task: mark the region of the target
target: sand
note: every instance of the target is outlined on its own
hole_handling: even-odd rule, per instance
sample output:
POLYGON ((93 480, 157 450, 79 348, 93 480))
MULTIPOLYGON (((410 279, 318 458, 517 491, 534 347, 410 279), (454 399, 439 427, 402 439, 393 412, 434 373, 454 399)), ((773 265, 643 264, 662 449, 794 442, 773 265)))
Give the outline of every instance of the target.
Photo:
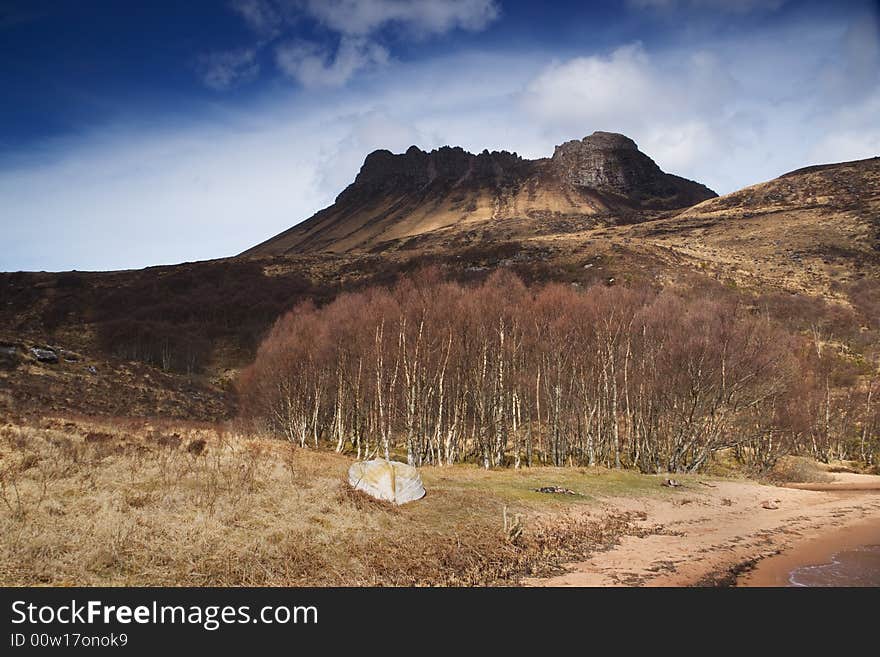
POLYGON ((706 481, 711 487, 693 481, 662 499, 607 499, 593 514, 625 510, 645 512, 646 518, 642 524, 655 531, 643 537, 626 536, 614 548, 594 554, 588 561, 569 564, 564 574, 549 578, 528 580, 524 584, 535 586, 601 586, 786 585, 788 572, 799 565, 814 563, 843 548, 872 542, 880 533, 880 476, 837 474, 831 483, 802 488, 768 486, 748 481, 706 481))

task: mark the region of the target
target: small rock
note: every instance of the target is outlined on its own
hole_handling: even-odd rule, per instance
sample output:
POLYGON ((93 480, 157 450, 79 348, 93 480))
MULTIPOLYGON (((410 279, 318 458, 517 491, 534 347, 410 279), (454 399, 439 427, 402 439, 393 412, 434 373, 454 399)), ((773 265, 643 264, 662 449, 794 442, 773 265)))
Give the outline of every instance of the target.
POLYGON ((579 494, 570 489, 565 488, 558 486, 546 486, 535 489, 533 489, 537 492, 559 494, 574 495, 579 494))
POLYGON ((57 353, 50 349, 45 349, 36 347, 30 349, 31 353, 38 362, 51 363, 57 363, 59 359, 57 353))

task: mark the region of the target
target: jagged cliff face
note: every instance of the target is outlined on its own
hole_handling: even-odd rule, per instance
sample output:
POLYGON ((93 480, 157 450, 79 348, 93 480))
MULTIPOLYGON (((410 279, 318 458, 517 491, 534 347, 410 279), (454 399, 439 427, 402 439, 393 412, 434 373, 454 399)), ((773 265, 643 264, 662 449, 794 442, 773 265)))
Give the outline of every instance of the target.
POLYGON ((444 147, 427 153, 413 146, 401 155, 381 149, 368 155, 355 181, 338 196, 334 204, 302 223, 246 252, 246 255, 274 255, 317 252, 376 251, 404 246, 415 238, 422 240, 485 232, 515 234, 545 230, 549 223, 563 221, 576 227, 589 228, 597 223, 638 222, 643 212, 684 208, 717 195, 700 184, 664 172, 628 138, 619 134, 597 132, 587 137, 557 146, 552 157, 530 161, 507 151, 472 154, 458 147, 444 147))
POLYGON ((485 151, 477 156, 458 148, 445 147, 427 153, 412 145, 403 155, 396 155, 386 150, 378 150, 368 155, 354 183, 341 193, 335 202, 342 203, 351 199, 373 194, 396 194, 429 191, 432 187, 436 190, 452 187, 472 188, 477 187, 490 187, 514 183, 527 173, 530 163, 514 153, 485 151))
POLYGON ((620 134, 597 132, 581 140, 573 140, 557 146, 551 159, 552 168, 564 182, 574 187, 591 188, 618 194, 637 203, 646 203, 667 209, 689 206, 715 196, 714 192, 703 185, 663 172, 652 159, 640 151, 634 141, 620 134))

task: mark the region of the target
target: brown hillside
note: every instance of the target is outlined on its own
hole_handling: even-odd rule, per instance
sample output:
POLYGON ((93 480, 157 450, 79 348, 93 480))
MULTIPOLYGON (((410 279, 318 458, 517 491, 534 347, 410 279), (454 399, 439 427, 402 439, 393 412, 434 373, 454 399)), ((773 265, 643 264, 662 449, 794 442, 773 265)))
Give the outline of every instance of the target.
POLYGON ((846 287, 862 280, 876 278, 880 270, 880 157, 866 160, 808 167, 718 198, 707 200, 675 216, 633 227, 625 232, 628 237, 666 248, 687 259, 701 263, 703 267, 720 272, 741 284, 765 286, 822 296, 841 297, 846 287))

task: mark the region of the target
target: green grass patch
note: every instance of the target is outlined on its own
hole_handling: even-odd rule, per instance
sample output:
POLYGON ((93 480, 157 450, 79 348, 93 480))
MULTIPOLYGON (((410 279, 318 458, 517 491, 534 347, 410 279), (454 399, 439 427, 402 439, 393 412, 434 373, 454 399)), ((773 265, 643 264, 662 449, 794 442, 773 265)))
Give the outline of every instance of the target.
MULTIPOLYGON (((420 470, 427 489, 466 492, 470 494, 480 491, 511 503, 527 503, 531 505, 560 505, 589 503, 605 497, 631 497, 649 495, 663 496, 681 490, 665 488, 660 484, 667 476, 642 474, 636 471, 599 468, 579 468, 539 467, 516 470, 486 470, 475 466, 458 465, 449 467, 425 467, 420 470), (537 492, 536 488, 557 486, 574 491, 576 495, 537 492)), ((698 477, 686 475, 674 477, 687 486, 687 482, 698 477)))

